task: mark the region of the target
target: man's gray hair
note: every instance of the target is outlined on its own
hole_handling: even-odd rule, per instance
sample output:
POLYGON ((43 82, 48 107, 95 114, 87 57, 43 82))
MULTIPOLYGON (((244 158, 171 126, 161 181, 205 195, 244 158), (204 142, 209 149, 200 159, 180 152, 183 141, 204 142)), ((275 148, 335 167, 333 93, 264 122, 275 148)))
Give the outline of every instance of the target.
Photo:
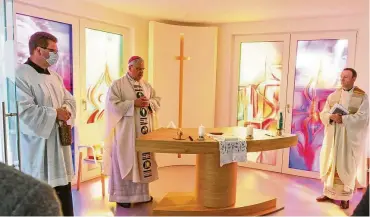
POLYGON ((138 64, 143 62, 144 61, 141 57, 139 58, 138 58, 130 62, 129 61, 128 67, 133 66, 139 65, 138 64))

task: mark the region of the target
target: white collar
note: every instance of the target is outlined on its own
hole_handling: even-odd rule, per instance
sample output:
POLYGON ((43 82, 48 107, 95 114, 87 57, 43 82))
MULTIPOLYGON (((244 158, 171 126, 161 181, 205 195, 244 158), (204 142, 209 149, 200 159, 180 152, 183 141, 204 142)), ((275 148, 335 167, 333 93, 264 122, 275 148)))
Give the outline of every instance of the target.
POLYGON ((346 90, 342 88, 342 92, 353 93, 355 87, 353 87, 349 90, 346 90))
POLYGON ((140 85, 140 81, 137 81, 131 77, 129 73, 127 71, 126 75, 129 81, 135 84, 139 83, 140 85))

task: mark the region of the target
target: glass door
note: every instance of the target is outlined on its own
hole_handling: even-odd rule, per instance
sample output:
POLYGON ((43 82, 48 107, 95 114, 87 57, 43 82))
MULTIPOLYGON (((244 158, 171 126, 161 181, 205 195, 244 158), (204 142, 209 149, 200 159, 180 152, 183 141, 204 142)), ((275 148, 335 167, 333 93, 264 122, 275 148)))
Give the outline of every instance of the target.
MULTIPOLYGON (((81 86, 80 111, 80 121, 78 131, 78 137, 79 145, 86 146, 93 146, 96 151, 95 157, 91 148, 87 149, 81 149, 83 161, 93 161, 94 157, 98 160, 102 159, 102 147, 104 139, 104 116, 105 99, 108 89, 114 80, 118 79, 126 73, 127 61, 129 57, 129 33, 128 29, 122 27, 81 19, 80 22, 80 65, 81 78, 80 82, 81 86)), ((100 175, 100 170, 97 165, 89 164, 81 164, 82 172, 82 181, 88 180, 100 175)))
POLYGON ((289 66, 289 70, 287 96, 288 103, 292 105, 291 112, 287 112, 287 118, 285 122, 285 131, 298 135, 298 145, 284 150, 283 172, 290 174, 314 178, 319 178, 319 159, 321 147, 324 135, 324 127, 320 119, 319 114, 322 110, 325 104, 328 95, 340 86, 340 74, 344 67, 353 67, 355 62, 356 35, 357 31, 348 31, 344 32, 326 32, 308 33, 292 34, 291 39, 291 56, 289 66))
POLYGON ((0 3, 0 77, 0 100, 1 104, 0 111, 1 109, 0 118, 1 122, 0 133, 0 161, 2 162, 20 169, 20 155, 21 153, 19 149, 19 130, 18 107, 16 99, 15 78, 15 53, 13 15, 13 0, 1 0, 0 3))
MULTIPOLYGON (((255 129, 275 131, 277 126, 277 120, 279 112, 283 112, 283 116, 285 116, 286 97, 287 75, 289 59, 289 46, 290 34, 279 34, 277 35, 262 35, 236 36, 234 44, 234 74, 238 76, 233 79, 233 87, 237 94, 237 99, 234 99, 232 104, 232 126, 238 126, 245 127, 251 124, 255 129)), ((247 154, 248 163, 239 163, 240 166, 244 166, 252 168, 281 172, 283 150, 275 150, 247 154)))

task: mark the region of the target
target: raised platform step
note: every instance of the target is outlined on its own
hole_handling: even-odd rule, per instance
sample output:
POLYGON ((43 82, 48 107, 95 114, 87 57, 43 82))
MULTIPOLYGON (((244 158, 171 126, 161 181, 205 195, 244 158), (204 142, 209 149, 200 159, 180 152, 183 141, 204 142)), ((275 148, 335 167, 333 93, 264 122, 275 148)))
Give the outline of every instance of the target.
POLYGON ((236 203, 233 206, 224 208, 207 208, 200 205, 197 201, 194 193, 183 193, 179 192, 177 193, 171 192, 166 195, 153 209, 153 215, 156 216, 246 216, 244 215, 253 216, 260 216, 270 214, 278 211, 283 209, 283 206, 277 206, 277 199, 273 197, 261 195, 258 193, 253 194, 253 192, 241 192, 237 193, 236 203))

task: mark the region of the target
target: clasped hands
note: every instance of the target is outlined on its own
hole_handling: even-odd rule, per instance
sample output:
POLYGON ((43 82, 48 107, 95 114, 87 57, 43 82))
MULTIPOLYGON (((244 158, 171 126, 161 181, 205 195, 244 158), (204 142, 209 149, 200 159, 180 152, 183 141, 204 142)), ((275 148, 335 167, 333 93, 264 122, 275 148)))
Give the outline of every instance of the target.
POLYGON ((335 123, 339 124, 343 123, 342 120, 342 115, 340 114, 331 114, 329 118, 335 122, 335 123))
POLYGON ((71 117, 71 113, 65 108, 64 107, 56 109, 57 113, 57 120, 62 121, 68 121, 71 117))
POLYGON ((141 97, 136 99, 134 102, 135 107, 148 107, 149 105, 149 99, 144 96, 141 97))

